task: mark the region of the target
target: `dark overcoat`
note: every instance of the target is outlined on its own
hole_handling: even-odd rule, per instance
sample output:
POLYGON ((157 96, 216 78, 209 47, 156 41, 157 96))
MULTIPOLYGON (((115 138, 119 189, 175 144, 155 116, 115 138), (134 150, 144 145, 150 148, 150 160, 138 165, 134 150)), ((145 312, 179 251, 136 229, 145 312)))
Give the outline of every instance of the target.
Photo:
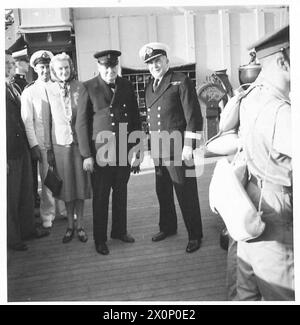
POLYGON ((6 84, 6 137, 7 155, 7 159, 11 160, 12 159, 17 159, 21 157, 28 148, 26 148, 28 145, 25 129, 21 116, 21 105, 20 98, 16 96, 10 88, 6 84))
POLYGON ((79 96, 79 108, 77 113, 76 130, 78 137, 80 153, 84 158, 92 156, 95 149, 93 143, 96 139, 99 132, 104 131, 110 131, 118 137, 119 127, 119 123, 127 123, 127 131, 129 133, 135 130, 140 130, 140 120, 136 97, 131 82, 124 78, 117 77, 116 81, 116 85, 114 93, 99 75, 99 76, 85 82, 82 91, 79 96))

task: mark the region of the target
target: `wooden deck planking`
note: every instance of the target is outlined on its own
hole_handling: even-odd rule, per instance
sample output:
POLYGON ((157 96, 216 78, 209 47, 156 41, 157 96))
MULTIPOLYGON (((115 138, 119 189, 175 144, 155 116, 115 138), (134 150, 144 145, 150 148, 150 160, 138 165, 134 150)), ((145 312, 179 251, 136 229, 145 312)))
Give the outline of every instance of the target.
POLYGON ((119 282, 118 288, 126 287, 127 281, 146 282, 156 281, 157 278, 167 275, 170 279, 172 278, 177 279, 178 274, 182 274, 186 277, 193 277, 197 275, 205 277, 210 274, 220 272, 215 268, 222 267, 224 261, 220 260, 217 264, 214 260, 208 261, 202 260, 197 263, 194 263, 178 265, 175 261, 171 262, 167 261, 157 268, 153 268, 153 264, 146 266, 145 265, 139 266, 135 266, 136 270, 132 271, 132 265, 122 268, 113 268, 109 270, 103 268, 95 267, 75 271, 73 270, 63 275, 63 269, 57 271, 59 272, 52 280, 43 276, 35 275, 24 277, 21 279, 16 279, 15 284, 17 286, 22 285, 22 281, 28 281, 29 285, 31 281, 30 290, 38 289, 42 292, 43 286, 46 291, 49 285, 61 282, 60 289, 65 288, 67 289, 72 282, 78 281, 85 279, 89 281, 94 279, 96 277, 105 279, 106 282, 102 281, 101 285, 105 290, 110 286, 106 284, 115 281, 119 282), (175 267, 177 271, 173 271, 175 267))
MULTIPOLYGON (((184 291, 197 290, 200 295, 203 291, 210 292, 212 288, 223 286, 224 288, 224 278, 219 276, 221 274, 211 272, 204 275, 197 273, 197 269, 188 277, 184 277, 179 283, 177 279, 179 276, 173 273, 171 277, 166 273, 161 274, 154 280, 153 276, 151 282, 147 281, 147 278, 137 278, 134 283, 134 285, 127 285, 127 279, 125 279, 118 281, 118 287, 112 286, 113 282, 109 279, 105 279, 106 285, 101 284, 101 279, 88 280, 82 279, 73 289, 74 298, 70 299, 70 298, 64 287, 60 287, 58 292, 56 294, 56 299, 59 300, 77 300, 79 296, 85 297, 90 290, 97 294, 94 298, 88 300, 97 300, 97 296, 101 300, 113 301, 114 300, 146 300, 151 298, 155 300, 160 295, 164 295, 167 300, 181 300, 181 292, 184 291), (202 279, 195 283, 194 279, 197 277, 202 279), (99 283, 94 286, 93 282, 99 283)), ((38 293, 42 296, 47 297, 51 291, 51 287, 49 283, 48 286, 43 290, 38 293)), ((26 293, 30 295, 30 292, 26 293)))
POLYGON ((186 254, 187 235, 178 205, 176 204, 178 215, 178 234, 158 243, 153 243, 150 236, 158 230, 158 205, 154 185, 154 173, 131 177, 128 190, 128 230, 136 239, 135 244, 125 244, 117 240, 109 240, 108 243, 111 254, 107 256, 100 256, 95 252, 92 237, 92 221, 91 200, 86 201, 85 216, 85 222, 89 240, 86 244, 80 243, 75 237, 71 243, 63 245, 61 241, 66 225, 66 220, 56 220, 51 235, 45 238, 28 242, 30 249, 26 252, 9 252, 8 273, 8 301, 158 301, 225 300, 225 280, 226 252, 219 248, 219 232, 223 223, 209 211, 208 200, 208 185, 214 164, 206 164, 204 175, 198 179, 198 187, 204 230, 204 237, 201 249, 193 254, 186 254))

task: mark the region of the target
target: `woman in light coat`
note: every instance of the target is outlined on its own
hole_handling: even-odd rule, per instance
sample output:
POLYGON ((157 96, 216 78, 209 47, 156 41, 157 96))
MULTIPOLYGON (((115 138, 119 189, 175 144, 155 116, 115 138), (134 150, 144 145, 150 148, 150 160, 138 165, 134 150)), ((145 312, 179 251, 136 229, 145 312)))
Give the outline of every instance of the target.
POLYGON ((68 225, 63 239, 63 243, 70 242, 74 236, 75 228, 75 214, 76 216, 76 229, 77 235, 80 241, 85 242, 89 239, 83 227, 83 222, 84 200, 91 198, 91 187, 88 173, 83 170, 82 157, 80 156, 75 128, 79 94, 84 84, 74 79, 74 69, 73 64, 69 56, 65 52, 54 56, 51 60, 50 65, 51 78, 53 82, 47 89, 51 113, 49 117, 49 122, 46 126, 45 136, 47 140, 47 153, 49 165, 55 165, 58 175, 62 178, 63 182, 62 190, 57 198, 63 200, 66 205, 68 221, 68 225))

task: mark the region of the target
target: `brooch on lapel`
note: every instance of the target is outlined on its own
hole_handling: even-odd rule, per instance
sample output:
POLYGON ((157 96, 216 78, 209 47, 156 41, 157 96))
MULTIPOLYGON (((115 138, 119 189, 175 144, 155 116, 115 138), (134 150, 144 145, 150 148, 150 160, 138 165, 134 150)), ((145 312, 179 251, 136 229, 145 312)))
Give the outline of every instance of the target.
POLYGON ((181 83, 181 81, 175 81, 170 83, 175 86, 177 85, 180 85, 181 83))
POLYGON ((73 95, 74 101, 77 105, 79 98, 79 93, 74 93, 73 95))

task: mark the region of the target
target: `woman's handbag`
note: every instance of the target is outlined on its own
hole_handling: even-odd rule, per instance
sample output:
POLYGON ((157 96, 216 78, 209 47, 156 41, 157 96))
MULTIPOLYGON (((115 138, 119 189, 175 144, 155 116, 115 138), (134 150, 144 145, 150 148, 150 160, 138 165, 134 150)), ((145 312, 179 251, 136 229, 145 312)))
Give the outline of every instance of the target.
POLYGON ((44 185, 45 185, 50 189, 53 194, 53 196, 59 196, 63 183, 62 179, 59 176, 54 168, 49 166, 46 177, 44 181, 44 185))
MULTIPOLYGON (((49 165, 46 177, 44 181, 44 185, 45 185, 50 189, 52 193, 55 197, 59 196, 63 183, 63 181, 58 174, 55 167, 55 159, 54 161, 54 165, 52 166, 49 165)), ((47 89, 45 87, 45 91, 49 106, 49 124, 50 140, 51 148, 53 151, 52 134, 52 116, 51 107, 48 95, 47 89)))

